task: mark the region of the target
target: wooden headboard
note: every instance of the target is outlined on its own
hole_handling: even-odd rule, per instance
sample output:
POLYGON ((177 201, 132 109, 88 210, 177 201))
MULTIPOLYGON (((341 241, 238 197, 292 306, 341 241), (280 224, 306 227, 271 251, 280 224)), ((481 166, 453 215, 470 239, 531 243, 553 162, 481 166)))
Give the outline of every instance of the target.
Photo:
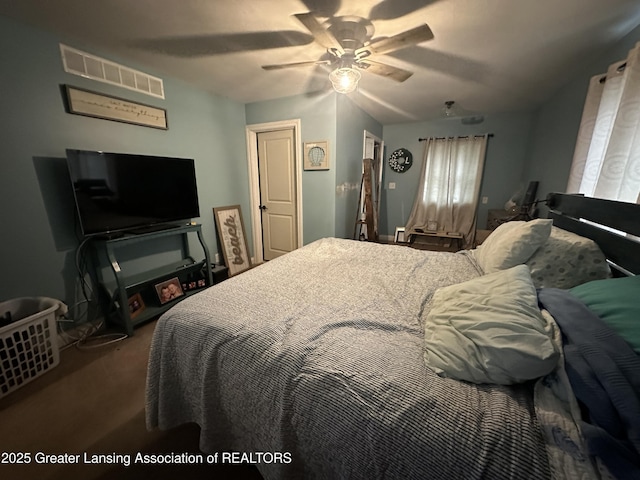
POLYGON ((546 200, 549 211, 548 218, 552 218, 555 226, 592 239, 598 244, 614 268, 619 270, 626 274, 640 274, 640 205, 569 194, 552 193, 548 195, 546 200), (613 227, 617 232, 604 229, 600 226, 613 227))

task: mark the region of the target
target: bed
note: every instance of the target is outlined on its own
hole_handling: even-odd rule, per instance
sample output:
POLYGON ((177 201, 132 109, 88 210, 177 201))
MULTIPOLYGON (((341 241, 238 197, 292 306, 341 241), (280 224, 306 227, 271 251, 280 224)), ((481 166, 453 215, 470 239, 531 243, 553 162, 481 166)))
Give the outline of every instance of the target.
POLYGON ((595 200, 569 195, 551 195, 547 200, 551 219, 504 223, 476 250, 454 253, 417 250, 406 247, 332 238, 322 239, 227 280, 180 302, 157 320, 149 360, 146 413, 148 429, 166 429, 193 422, 200 426, 200 448, 204 453, 235 452, 234 461, 255 464, 264 479, 345 478, 502 478, 525 479, 574 478, 637 478, 640 471, 640 346, 628 323, 605 325, 606 307, 589 303, 593 299, 615 297, 616 305, 628 305, 627 317, 638 313, 633 294, 640 286, 630 274, 640 272, 640 246, 637 239, 594 228, 583 219, 604 223, 640 237, 640 206, 595 200))

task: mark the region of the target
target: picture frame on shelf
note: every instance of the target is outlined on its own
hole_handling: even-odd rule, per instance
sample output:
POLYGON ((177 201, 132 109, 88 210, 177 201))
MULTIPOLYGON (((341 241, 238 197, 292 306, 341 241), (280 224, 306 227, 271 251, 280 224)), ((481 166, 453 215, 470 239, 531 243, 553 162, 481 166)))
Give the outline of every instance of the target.
POLYGON ((330 166, 329 159, 330 159, 329 152, 329 146, 328 141, 319 141, 315 142, 304 142, 304 170, 329 170, 330 166))
POLYGON ((137 293, 128 298, 128 303, 130 318, 135 318, 139 315, 145 310, 146 306, 144 302, 140 293, 137 293))
POLYGON ((249 251, 247 245, 246 232, 244 226, 240 204, 231 206, 217 207, 213 207, 213 213, 219 240, 226 266, 230 277, 246 271, 252 267, 249 251))
POLYGON ((162 282, 155 285, 155 289, 159 300, 161 305, 165 304, 169 302, 185 295, 180 281, 177 276, 168 280, 162 282))

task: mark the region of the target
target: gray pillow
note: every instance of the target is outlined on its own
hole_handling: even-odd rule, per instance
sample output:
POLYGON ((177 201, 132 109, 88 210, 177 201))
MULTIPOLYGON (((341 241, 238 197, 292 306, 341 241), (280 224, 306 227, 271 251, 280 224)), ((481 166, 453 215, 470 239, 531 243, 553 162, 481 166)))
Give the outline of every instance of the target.
POLYGON ((474 383, 515 384, 543 376, 551 372, 557 364, 559 353, 552 339, 552 327, 545 319, 538 308, 537 297, 527 266, 519 265, 510 269, 482 276, 466 282, 438 289, 434 294, 430 310, 425 319, 425 349, 424 358, 426 365, 440 375, 474 383))
POLYGON ((608 278, 612 275, 605 256, 597 244, 592 240, 554 226, 548 239, 534 254, 526 263, 530 270, 532 279, 536 288, 553 288, 568 289, 590 281, 608 278))
POLYGON ((494 230, 481 245, 476 248, 473 255, 484 273, 491 273, 525 263, 547 240, 551 231, 552 219, 537 219, 528 222, 522 221, 515 221, 504 223, 494 230))

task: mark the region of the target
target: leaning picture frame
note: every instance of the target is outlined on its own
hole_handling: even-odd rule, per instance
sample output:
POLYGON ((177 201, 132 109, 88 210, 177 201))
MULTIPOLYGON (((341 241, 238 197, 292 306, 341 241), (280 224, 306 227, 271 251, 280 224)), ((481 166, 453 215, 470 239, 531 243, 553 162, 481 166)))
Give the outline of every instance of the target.
POLYGON ((229 276, 237 275, 251 268, 251 263, 240 205, 230 205, 232 206, 216 207, 213 208, 213 213, 218 235, 219 242, 228 271, 229 276))

